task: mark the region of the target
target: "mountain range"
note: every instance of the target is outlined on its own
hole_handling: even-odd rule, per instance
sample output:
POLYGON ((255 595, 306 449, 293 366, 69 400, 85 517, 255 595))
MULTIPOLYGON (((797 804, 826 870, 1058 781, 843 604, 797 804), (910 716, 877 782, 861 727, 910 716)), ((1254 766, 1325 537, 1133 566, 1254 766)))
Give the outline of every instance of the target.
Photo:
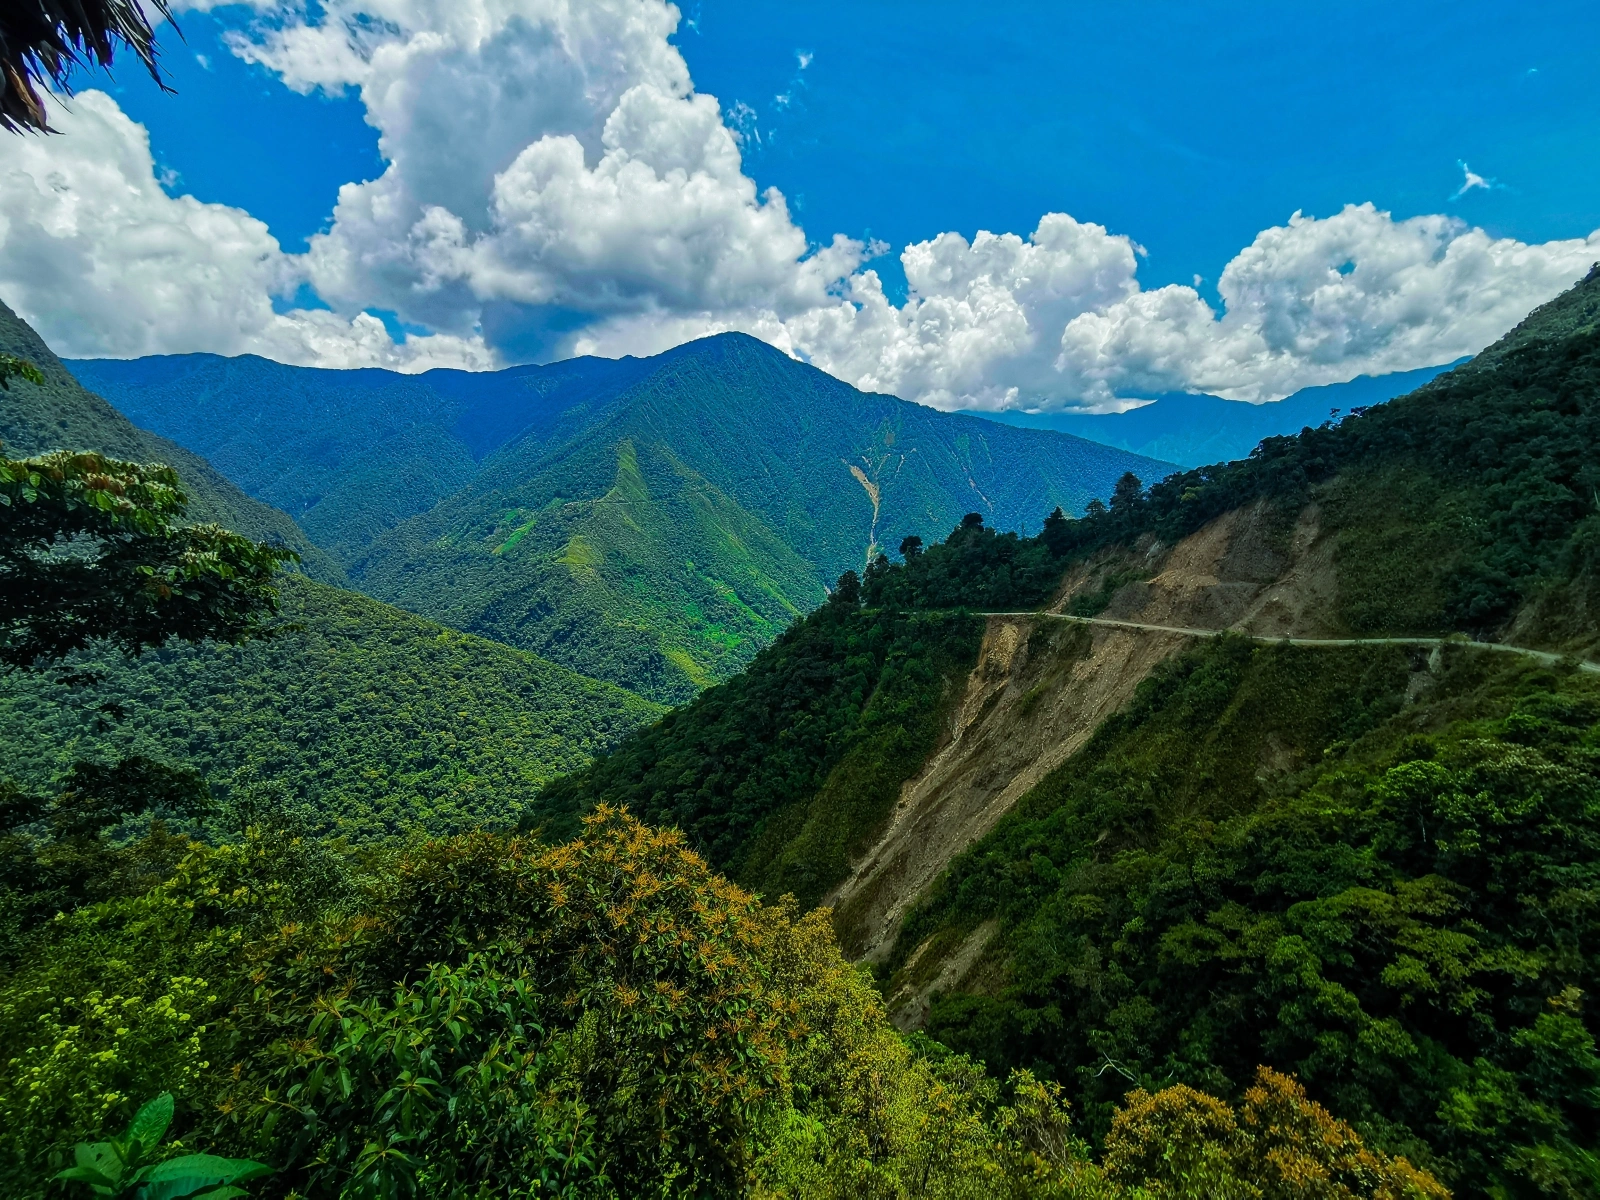
MULTIPOLYGON (((283 580, 286 616, 279 637, 237 648, 178 647, 102 670, 93 691, 34 677, 0 680, 0 773, 41 791, 71 763, 137 754, 210 780, 232 826, 190 827, 244 846, 205 847, 152 824, 148 837, 45 840, 41 822, 8 833, 8 897, 85 851, 148 866, 95 881, 109 898, 26 930, 2 909, 21 968, 0 983, 15 1056, 1 1100, 80 1047, 98 1063, 153 1064, 139 1094, 182 1087, 195 1112, 277 1077, 286 1039, 368 986, 360 1012, 452 1012, 410 991, 422 977, 474 997, 535 996, 522 971, 540 932, 580 909, 593 926, 549 961, 584 971, 611 952, 644 975, 590 989, 620 1015, 638 1008, 652 1031, 687 999, 726 994, 712 926, 779 947, 754 996, 775 980, 846 981, 850 993, 807 991, 792 1029, 802 1053, 845 1059, 864 1121, 928 1101, 946 1117, 916 1117, 917 1146, 947 1127, 952 1081, 986 1100, 1039 1086, 1110 1170, 1123 1170, 1131 1111, 1155 1113, 1140 1144, 1165 1163, 1181 1121, 1202 1120, 1235 1155, 1241 1138, 1268 1138, 1275 1157, 1242 1173, 1239 1195, 1288 1168, 1353 1195, 1593 1196, 1600 1187, 1600 268, 1471 361, 1337 423, 1269 439, 1248 457, 1168 474, 1036 533, 1000 532, 999 502, 940 541, 863 563, 920 505, 963 504, 985 482, 1030 481, 1029 447, 1082 446, 1021 429, 1014 444, 958 418, 917 426, 745 339, 716 338, 580 396, 512 406, 416 392, 375 473, 362 470, 356 407, 315 414, 256 486, 297 487, 295 458, 330 464, 307 496, 346 496, 325 514, 339 558, 305 541, 292 521, 195 459, 194 514, 301 541, 309 569, 526 637, 567 618, 566 650, 633 671, 623 631, 640 646, 683 646, 689 579, 749 612, 743 627, 720 626, 727 677, 672 711, 527 652, 330 585, 283 580), (435 462, 434 439, 453 437, 471 466, 399 517, 386 464, 435 462), (887 1016, 911 1036, 864 1055, 850 1038, 816 1033, 844 1011, 887 1016), (915 1091, 883 1098, 884 1063, 929 1064, 915 1091), (679 986, 635 987, 686 957, 714 968, 679 986), (867 568, 821 599, 823 557, 867 568), (1263 1114, 1272 1079, 1294 1076, 1294 1103, 1263 1114), (207 1073, 166 1068, 172 1045, 188 1044, 207 1073), (676 895, 705 926, 647 906, 676 895), (200 1016, 172 1033, 175 994, 200 1016), (1403 1155, 1403 1187, 1372 1173, 1403 1155)), ((186 454, 79 388, 15 321, 6 341, 47 369, 0 394, 0 427, 19 449, 66 443, 145 456, 186 454)), ((264 419, 243 443, 237 471, 274 448, 264 419)), ((811 1179, 823 1124, 792 1122, 811 1179)), ((1001 1117, 1067 1147, 1064 1121, 1001 1117)), ((670 1105, 652 1104, 641 1127, 650 1146, 670 1105)), ((580 993, 558 975, 552 1020, 580 993)), ((696 1031, 684 1060, 730 1028, 696 1031)))
POLYGON ((717 866, 756 892, 826 907, 846 952, 871 967, 898 1025, 1004 1073, 1020 1068, 1060 1083, 1091 1138, 1108 1138, 1119 1100, 1176 1086, 1239 1095, 1262 1064, 1293 1075, 1371 1145, 1408 1156, 1462 1196, 1591 1196, 1600 1186, 1596 994, 1600 923, 1600 524, 1595 487, 1600 427, 1600 267, 1473 359, 1367 412, 1269 440, 1250 458, 1180 472, 1095 514, 1022 539, 975 527, 870 574, 857 597, 834 596, 736 675, 544 790, 524 812, 523 825, 558 837, 601 804, 679 829, 717 866))
POLYGON ((0 444, 10 456, 23 457, 58 449, 94 449, 112 457, 141 462, 162 462, 177 469, 190 498, 193 517, 215 522, 259 540, 283 543, 301 555, 301 568, 313 578, 332 583, 346 582, 343 569, 312 542, 288 515, 248 495, 200 455, 136 425, 101 398, 85 389, 27 323, 0 301, 0 353, 8 353, 33 363, 45 377, 43 386, 15 380, 0 396, 0 444))
POLYGON ((503 819, 557 775, 575 768, 633 728, 660 716, 658 705, 528 653, 453 630, 334 585, 348 583, 341 565, 307 538, 291 517, 244 492, 199 455, 135 425, 102 398, 84 389, 29 326, 0 305, 0 350, 28 359, 44 373, 43 387, 16 378, 0 395, 0 434, 7 456, 19 457, 58 448, 98 450, 113 457, 174 465, 189 499, 189 516, 293 547, 301 556, 299 570, 282 581, 284 630, 272 638, 235 647, 171 646, 130 661, 89 655, 99 682, 71 689, 42 676, 14 673, 0 680, 0 778, 46 789, 76 759, 103 761, 131 753, 189 765, 206 777, 219 800, 260 783, 304 816, 309 828, 366 840, 419 828, 445 832, 503 819))
POLYGON ((973 414, 1018 427, 1057 430, 1186 467, 1245 458, 1263 438, 1287 435, 1413 391, 1466 359, 1455 363, 1377 376, 1360 376, 1347 382, 1304 388, 1278 401, 1254 404, 1203 394, 1170 393, 1121 413, 1056 412, 992 412, 973 414))
POLYGON ((746 335, 724 333, 645 359, 583 359, 492 373, 328 371, 204 355, 73 362, 78 377, 133 419, 212 461, 250 494, 289 513, 362 591, 432 619, 529 650, 655 699, 678 702, 737 670, 791 621, 820 602, 835 579, 910 535, 936 541, 970 511, 1005 529, 1035 523, 1057 506, 1077 513, 1129 471, 1147 480, 1167 474, 1172 465, 1060 433, 1015 429, 855 389, 746 335))

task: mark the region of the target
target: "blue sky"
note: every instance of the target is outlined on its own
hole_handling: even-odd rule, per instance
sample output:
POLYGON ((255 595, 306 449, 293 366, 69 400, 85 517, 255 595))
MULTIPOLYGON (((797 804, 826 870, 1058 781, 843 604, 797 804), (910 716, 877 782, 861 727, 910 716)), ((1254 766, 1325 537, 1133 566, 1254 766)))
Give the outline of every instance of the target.
MULTIPOLYGON (((717 327, 744 327, 849 378, 938 404, 995 407, 1100 403, 1173 384, 1262 399, 1291 386, 1451 359, 1569 278, 1600 222, 1600 10, 1591 4, 1347 3, 1336 6, 1165 3, 987 4, 690 0, 671 39, 698 94, 716 97, 741 155, 734 174, 710 160, 693 167, 727 187, 778 188, 788 209, 782 224, 754 198, 718 229, 684 227, 683 247, 723 256, 718 267, 665 254, 658 274, 632 265, 645 244, 620 237, 614 256, 592 252, 597 229, 572 230, 541 191, 532 198, 539 263, 521 242, 491 272, 459 266, 453 291, 433 273, 398 284, 393 263, 355 279, 348 265, 368 250, 306 253, 310 236, 330 230, 339 186, 382 176, 377 125, 388 130, 397 179, 426 158, 404 189, 411 225, 435 208, 458 216, 466 239, 506 239, 496 208, 440 180, 480 176, 483 195, 524 145, 569 133, 583 142, 586 167, 599 172, 601 112, 532 117, 493 154, 452 165, 448 151, 480 138, 467 104, 453 130, 449 108, 373 109, 374 83, 356 66, 330 82, 276 35, 306 27, 326 39, 363 4, 341 0, 334 15, 229 7, 180 15, 186 41, 164 37, 175 96, 159 94, 132 66, 81 84, 106 89, 123 115, 146 128, 164 194, 242 210, 265 222, 286 257, 271 286, 276 314, 327 303, 347 321, 366 310, 420 348, 436 332, 438 354, 480 354, 481 364, 577 351, 646 350, 717 327), (1381 215, 1297 227, 1234 271, 1233 309, 1295 292, 1285 313, 1331 304, 1305 254, 1334 256, 1319 267, 1368 281, 1335 305, 1346 324, 1330 334, 1325 314, 1287 338, 1240 326, 1217 284, 1226 264, 1297 211, 1325 222, 1366 201, 1381 215), (1046 256, 1024 243, 1049 213, 1105 227, 1105 237, 1068 228, 1047 268, 1086 272, 1070 303, 1027 293, 1046 256), (786 267, 838 236, 889 248, 814 256, 799 283, 780 272, 728 285, 757 223, 786 267), (976 359, 926 347, 965 321, 988 340, 976 359), (1422 293, 1437 309, 1436 329, 1383 328, 1422 293), (979 230, 1016 235, 1001 266, 970 243, 979 230), (1462 298, 1490 278, 1505 303, 1491 312, 1462 298), (1516 243, 1541 249, 1538 270, 1513 266, 1516 243), (924 282, 913 294, 945 304, 907 306, 907 269, 924 282), (248 63, 221 38, 229 32, 256 46, 248 63), (570 234, 575 249, 554 268, 549 247, 570 234), (1428 267, 1452 255, 1463 263, 1448 280, 1428 267), (1000 318, 978 275, 1017 313, 1000 318), (883 344, 863 358, 869 317, 883 344), (1169 362, 1172 339, 1185 339, 1184 364, 1169 362), (919 268, 902 250, 932 243, 919 268), (1485 182, 1462 193, 1466 165, 1485 182), (1169 310, 1151 334, 1156 295, 1169 310), (1445 219, 1436 227, 1396 225, 1421 217, 1445 219), (843 296, 858 315, 826 311, 843 296), (942 299, 933 281, 960 277, 942 299)), ((602 107, 640 79, 673 90, 657 44, 628 24, 661 4, 612 0, 565 74, 533 58, 549 40, 573 37, 533 0, 490 50, 448 65, 469 89, 559 88, 574 70, 594 71, 611 35, 640 60, 602 107)), ((448 10, 417 0, 395 44, 449 24, 448 10)), ((113 331, 102 338, 108 352, 181 347, 185 337, 148 332, 139 344, 113 331)), ((686 108, 648 118, 678 135, 697 118, 686 108)), ((279 357, 315 357, 303 332, 279 357)), ((93 344, 93 313, 82 312, 76 340, 93 344)), ((483 111, 512 111, 525 100, 506 95, 483 111)), ((393 83, 437 78, 437 62, 393 83)))
MULTIPOLYGON (((681 5, 686 25, 676 37, 700 90, 753 110, 760 141, 747 143, 746 166, 760 184, 780 187, 805 225, 903 245, 943 230, 1020 230, 1056 208, 1129 234, 1150 250, 1149 279, 1160 284, 1211 276, 1258 231, 1299 209, 1322 215, 1366 199, 1401 216, 1452 210, 1493 233, 1538 242, 1600 227, 1600 7, 1593 4, 1349 3, 1329 5, 1149 3, 992 5, 774 0, 759 4, 700 1, 681 5), (1500 185, 1450 200, 1464 180, 1461 162, 1500 185)), ((183 16, 184 44, 168 36, 166 60, 179 95, 161 96, 139 71, 123 69, 111 90, 152 132, 159 160, 200 198, 246 207, 290 247, 326 226, 339 184, 381 171, 376 135, 355 97, 297 96, 263 68, 244 65, 218 43, 218 30, 239 23, 237 9, 183 16)))

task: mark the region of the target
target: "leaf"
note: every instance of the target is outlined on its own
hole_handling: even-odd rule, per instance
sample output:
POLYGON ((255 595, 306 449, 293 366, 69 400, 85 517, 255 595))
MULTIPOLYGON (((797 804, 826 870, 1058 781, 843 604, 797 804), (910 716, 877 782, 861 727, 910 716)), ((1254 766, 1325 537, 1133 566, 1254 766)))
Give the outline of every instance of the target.
POLYGON ((195 1154, 167 1160, 146 1169, 140 1173, 143 1200, 177 1200, 195 1195, 204 1190, 263 1177, 272 1173, 272 1168, 252 1160, 230 1159, 208 1154, 195 1154))
POLYGON ((138 1142, 148 1151, 158 1145, 171 1123, 174 1111, 174 1101, 170 1092, 164 1092, 140 1107, 130 1124, 126 1136, 128 1140, 138 1142))
POLYGON ((82 1182, 92 1186, 110 1189, 116 1186, 116 1180, 91 1167, 77 1166, 60 1171, 54 1178, 59 1181, 72 1182, 82 1182))

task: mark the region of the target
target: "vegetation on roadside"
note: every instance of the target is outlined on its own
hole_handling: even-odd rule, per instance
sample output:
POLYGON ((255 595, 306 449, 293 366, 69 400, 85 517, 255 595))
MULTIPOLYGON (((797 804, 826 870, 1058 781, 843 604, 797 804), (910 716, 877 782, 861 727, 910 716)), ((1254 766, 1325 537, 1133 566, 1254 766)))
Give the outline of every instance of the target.
POLYGON ((1430 1200, 1448 1193, 1407 1162, 1374 1152, 1283 1077, 1263 1072, 1238 1109, 1185 1088, 1130 1096, 1098 1166, 1073 1128, 1059 1088, 1018 1072, 1001 1086, 963 1057, 909 1043, 889 1025, 870 979, 841 958, 823 911, 801 916, 793 903, 766 906, 715 875, 681 840, 608 808, 590 815, 579 839, 559 846, 480 833, 352 858, 265 826, 217 848, 191 844, 166 881, 149 890, 70 911, 38 931, 21 964, 0 981, 0 1043, 15 1049, 0 1066, 0 1183, 10 1195, 41 1196, 72 1146, 133 1117, 141 1098, 165 1090, 176 1100, 178 1142, 146 1152, 152 1161, 193 1148, 257 1160, 273 1173, 248 1185, 254 1196, 527 1196, 1006 1197, 1289 1196, 1321 1194, 1430 1200))
POLYGON ((1466 1195, 1589 1195, 1600 1186, 1600 1069, 1592 998, 1600 987, 1590 947, 1600 935, 1600 688, 1591 676, 1454 650, 1436 678, 1400 648, 1317 650, 1222 639, 1161 668, 1082 751, 1026 795, 996 829, 961 856, 906 924, 896 949, 901 963, 929 937, 998 920, 979 989, 936 996, 927 1017, 928 1034, 1002 1072, 1023 1067, 1062 1084, 1091 1134, 1104 1134, 1126 1088, 1182 1085, 1234 1096, 1261 1062, 1293 1075, 1372 1143, 1408 1156, 1466 1195))
POLYGON ((1293 436, 1265 439, 1248 459, 1177 473, 1064 527, 1056 549, 1071 561, 1148 534, 1170 544, 1225 513, 1266 498, 1289 510, 1326 499, 1329 525, 1341 534, 1342 616, 1354 632, 1495 634, 1531 602, 1552 599, 1537 631, 1557 641, 1592 636, 1600 613, 1600 468, 1593 451, 1600 442, 1600 271, 1599 264, 1585 281, 1542 308, 1479 357, 1403 397, 1293 436))
POLYGON ((939 740, 950 705, 957 699, 981 638, 982 622, 962 613, 905 614, 860 608, 859 586, 850 574, 827 604, 795 623, 744 672, 671 713, 589 766, 552 783, 524 813, 523 824, 552 836, 570 836, 581 814, 598 804, 624 805, 648 822, 679 827, 715 866, 770 897, 792 892, 809 908, 847 873, 850 858, 890 813, 901 784, 920 767, 939 740))

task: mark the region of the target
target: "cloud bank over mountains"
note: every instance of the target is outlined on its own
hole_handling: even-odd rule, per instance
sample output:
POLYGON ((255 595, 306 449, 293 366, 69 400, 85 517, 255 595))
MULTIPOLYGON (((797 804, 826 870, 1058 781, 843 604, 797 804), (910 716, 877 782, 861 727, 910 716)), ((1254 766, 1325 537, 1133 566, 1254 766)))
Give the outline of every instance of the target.
POLYGON ((483 367, 583 353, 652 353, 711 331, 745 329, 857 385, 948 408, 1116 406, 1117 398, 1193 389, 1246 400, 1274 399, 1301 387, 1445 362, 1480 348, 1600 260, 1600 234, 1533 245, 1497 238, 1446 215, 1396 220, 1369 204, 1264 230, 1221 271, 1218 313, 1190 286, 1140 288, 1136 242, 1065 213, 1046 213, 1030 235, 947 232, 901 250, 910 297, 893 305, 869 261, 886 250, 844 237, 808 238, 776 189, 761 190, 744 171, 739 136, 714 98, 697 92, 671 37, 680 14, 661 0, 325 0, 319 7, 256 0, 254 19, 234 32, 231 49, 301 92, 356 90, 378 135, 385 172, 341 187, 329 226, 302 254, 285 253, 264 224, 240 209, 169 194, 157 177, 146 133, 105 94, 88 90, 52 113, 62 136, 0 142, 0 293, 67 354, 121 356, 202 350, 326 366, 483 367), (371 309, 431 331, 395 341, 371 309))

